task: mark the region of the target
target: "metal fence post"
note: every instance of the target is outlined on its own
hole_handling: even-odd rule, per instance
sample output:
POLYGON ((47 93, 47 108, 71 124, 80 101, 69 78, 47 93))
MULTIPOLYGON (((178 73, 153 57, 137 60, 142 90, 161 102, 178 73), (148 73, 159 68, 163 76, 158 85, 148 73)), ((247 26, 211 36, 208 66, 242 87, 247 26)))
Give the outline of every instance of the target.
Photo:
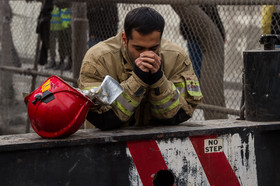
MULTIPOLYGON (((87 12, 86 3, 73 3, 72 6, 72 54, 73 66, 72 64, 73 70, 73 79, 78 79, 83 58, 87 50, 87 33, 88 27, 87 12)), ((77 87, 77 83, 74 83, 74 87, 77 87)))
MULTIPOLYGON (((11 24, 12 14, 11 9, 9 5, 9 1, 8 0, 4 0, 0 2, 1 6, 1 17, 2 35, 1 40, 2 48, 0 65, 11 66, 12 60, 12 36, 10 22, 11 24)), ((8 72, 1 72, 0 92, 1 100, 2 109, 1 116, 3 122, 3 126, 0 126, 1 128, 5 129, 5 126, 8 125, 9 117, 13 117, 8 113, 9 111, 9 105, 12 105, 14 102, 14 91, 12 78, 12 74, 8 72)))

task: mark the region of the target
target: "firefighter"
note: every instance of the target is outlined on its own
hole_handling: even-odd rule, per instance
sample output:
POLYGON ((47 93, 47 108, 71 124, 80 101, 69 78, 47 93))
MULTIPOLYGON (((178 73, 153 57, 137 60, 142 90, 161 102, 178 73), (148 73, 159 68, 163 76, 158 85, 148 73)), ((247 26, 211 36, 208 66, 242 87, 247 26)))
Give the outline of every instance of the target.
POLYGON ((200 89, 198 80, 194 72, 190 59, 184 50, 175 44, 162 38, 165 22, 163 18, 158 12, 151 8, 147 7, 142 7, 131 10, 126 16, 124 24, 124 31, 105 41, 99 43, 88 50, 83 60, 78 83, 80 89, 89 89, 100 85, 105 76, 109 75, 119 82, 125 91, 110 105, 94 105, 90 110, 87 116, 87 120, 96 127, 102 130, 118 128, 122 126, 155 125, 175 125, 187 120, 191 117, 196 107, 201 101, 202 95, 200 89))

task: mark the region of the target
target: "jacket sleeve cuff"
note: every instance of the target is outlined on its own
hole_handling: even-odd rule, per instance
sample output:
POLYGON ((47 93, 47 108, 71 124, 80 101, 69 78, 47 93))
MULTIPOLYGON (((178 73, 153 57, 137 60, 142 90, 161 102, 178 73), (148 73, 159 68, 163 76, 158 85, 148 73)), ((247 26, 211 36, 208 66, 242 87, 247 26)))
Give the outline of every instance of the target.
POLYGON ((128 78, 130 79, 131 78, 135 79, 133 80, 137 82, 137 84, 139 84, 145 88, 145 89, 148 88, 149 85, 143 81, 133 72, 132 73, 132 77, 128 78))
POLYGON ((151 85, 150 84, 150 88, 159 88, 164 90, 165 89, 169 86, 169 82, 164 74, 163 74, 161 78, 155 83, 151 85))
POLYGON ((145 93, 147 92, 148 84, 145 84, 136 74, 132 73, 132 75, 125 81, 121 83, 122 88, 123 87, 127 94, 129 94, 133 98, 138 101, 141 100, 145 93))

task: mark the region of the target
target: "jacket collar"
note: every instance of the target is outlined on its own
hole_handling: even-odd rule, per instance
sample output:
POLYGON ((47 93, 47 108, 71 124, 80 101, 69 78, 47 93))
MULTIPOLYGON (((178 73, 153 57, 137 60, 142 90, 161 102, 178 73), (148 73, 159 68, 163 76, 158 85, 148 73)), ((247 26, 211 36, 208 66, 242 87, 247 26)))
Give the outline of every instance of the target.
POLYGON ((124 58, 124 64, 128 63, 129 64, 132 66, 133 64, 128 56, 127 50, 125 46, 122 41, 122 32, 120 32, 117 37, 119 37, 120 38, 121 48, 122 57, 124 58))
POLYGON ((125 46, 122 41, 122 32, 120 32, 117 37, 119 37, 121 45, 121 49, 122 59, 123 57, 122 62, 124 66, 126 71, 133 71, 133 64, 129 57, 128 56, 127 50, 125 46))

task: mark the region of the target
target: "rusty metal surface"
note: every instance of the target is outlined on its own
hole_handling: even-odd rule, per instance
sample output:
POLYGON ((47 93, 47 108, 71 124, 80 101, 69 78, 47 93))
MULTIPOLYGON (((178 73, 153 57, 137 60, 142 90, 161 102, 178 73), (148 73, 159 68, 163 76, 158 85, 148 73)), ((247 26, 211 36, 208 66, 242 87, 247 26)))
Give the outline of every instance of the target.
POLYGON ((193 136, 217 134, 235 133, 247 131, 247 132, 256 130, 261 131, 267 131, 280 130, 280 122, 253 122, 242 120, 207 120, 209 121, 193 122, 185 122, 177 126, 141 127, 129 127, 111 131, 101 131, 97 129, 81 129, 70 137, 62 139, 43 139, 35 133, 12 135, 6 135, 0 136, 0 152, 6 151, 23 150, 46 148, 52 148, 73 146, 82 145, 87 145, 104 143, 132 141, 136 140, 153 139, 157 140, 171 138, 175 137, 176 138, 193 136))

